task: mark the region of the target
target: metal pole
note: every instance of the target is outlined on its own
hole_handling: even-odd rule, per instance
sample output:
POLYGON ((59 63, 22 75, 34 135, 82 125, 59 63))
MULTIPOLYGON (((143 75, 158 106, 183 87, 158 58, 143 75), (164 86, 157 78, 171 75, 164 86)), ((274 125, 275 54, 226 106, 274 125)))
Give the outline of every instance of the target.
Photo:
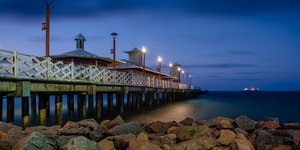
POLYGON ((116 38, 113 38, 113 69, 115 72, 115 68, 116 62, 115 64, 116 58, 116 38))
POLYGON ((50 41, 50 6, 48 3, 46 6, 46 57, 49 57, 49 53, 50 41))
POLYGON ((144 52, 143 57, 144 57, 143 60, 143 77, 145 73, 145 56, 146 54, 144 52))
POLYGON ((187 89, 189 85, 188 79, 189 77, 187 72, 186 74, 186 79, 187 89))

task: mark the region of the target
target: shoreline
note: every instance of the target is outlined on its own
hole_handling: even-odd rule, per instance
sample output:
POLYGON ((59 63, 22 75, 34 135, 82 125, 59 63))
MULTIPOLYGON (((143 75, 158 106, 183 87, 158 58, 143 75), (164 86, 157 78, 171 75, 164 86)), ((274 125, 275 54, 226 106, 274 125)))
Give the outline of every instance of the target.
POLYGON ((266 118, 261 121, 255 121, 246 116, 241 116, 234 119, 223 117, 218 117, 207 120, 201 120, 197 121, 190 118, 186 118, 179 122, 166 122, 156 121, 149 123, 145 123, 141 124, 137 122, 131 122, 125 123, 121 116, 117 116, 114 120, 104 120, 99 123, 93 119, 85 119, 77 122, 69 121, 63 126, 58 125, 50 126, 35 126, 24 129, 18 126, 2 122, 0 122, 0 149, 67 149, 126 149, 130 150, 137 149, 150 149, 154 150, 158 149, 169 150, 175 149, 176 150, 185 149, 189 150, 196 149, 211 149, 215 150, 222 149, 248 150, 261 149, 272 149, 276 150, 295 149, 300 149, 300 123, 280 123, 277 118, 266 118))

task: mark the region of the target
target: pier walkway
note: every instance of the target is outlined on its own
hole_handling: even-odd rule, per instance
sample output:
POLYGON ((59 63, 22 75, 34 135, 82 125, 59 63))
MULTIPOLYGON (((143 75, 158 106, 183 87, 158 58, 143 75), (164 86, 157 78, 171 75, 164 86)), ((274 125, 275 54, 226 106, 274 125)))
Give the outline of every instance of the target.
POLYGON ((124 98, 124 94, 127 94, 127 103, 134 103, 140 110, 141 100, 144 99, 149 107, 152 107, 152 102, 155 98, 157 102, 162 101, 170 101, 189 98, 198 95, 200 91, 196 90, 190 89, 188 85, 164 79, 157 78, 149 76, 145 76, 131 72, 130 73, 115 71, 95 65, 80 65, 73 62, 68 63, 60 61, 55 61, 50 58, 36 56, 19 53, 15 51, 0 50, 0 118, 2 121, 2 105, 3 97, 7 98, 7 122, 13 123, 14 119, 14 97, 22 97, 22 109, 23 125, 28 127, 29 121, 29 98, 33 106, 37 98, 39 99, 39 111, 40 123, 44 126, 46 118, 46 112, 49 107, 49 95, 55 95, 55 108, 58 119, 61 118, 62 104, 61 95, 68 93, 68 105, 74 105, 74 94, 78 94, 78 108, 81 107, 82 113, 86 113, 86 108, 85 99, 88 94, 89 106, 93 106, 93 99, 96 94, 96 115, 101 118, 102 105, 103 101, 103 93, 107 94, 108 107, 113 111, 113 94, 116 94, 118 108, 121 113, 123 112, 124 98))

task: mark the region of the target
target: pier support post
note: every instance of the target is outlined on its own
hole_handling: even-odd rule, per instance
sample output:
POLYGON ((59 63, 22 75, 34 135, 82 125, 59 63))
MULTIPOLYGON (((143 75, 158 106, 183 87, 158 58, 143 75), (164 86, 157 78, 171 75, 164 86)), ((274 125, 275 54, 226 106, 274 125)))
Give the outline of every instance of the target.
POLYGON ((37 113, 36 108, 36 95, 34 95, 30 97, 31 101, 31 113, 34 119, 35 118, 36 118, 37 113))
POLYGON ((86 118, 86 95, 79 94, 78 97, 78 114, 81 120, 82 119, 86 118))
POLYGON ((135 92, 136 98, 136 107, 138 111, 140 111, 141 107, 142 93, 137 92, 136 94, 135 92))
POLYGON ((103 107, 103 93, 100 93, 96 95, 96 117, 98 120, 99 122, 101 120, 101 116, 103 107))
POLYGON ((94 95, 88 95, 88 107, 89 117, 95 116, 94 115, 93 111, 94 113, 94 103, 93 105, 94 101, 94 95))
POLYGON ((3 105, 3 97, 4 96, 0 95, 0 121, 2 121, 2 117, 3 105))
POLYGON ((131 110, 132 100, 132 94, 130 91, 127 95, 127 108, 129 112, 131 110))
POLYGON ((149 107, 151 108, 153 103, 154 93, 149 93, 148 98, 149 96, 149 107))
POLYGON ((55 120, 56 124, 62 125, 63 123, 62 107, 62 95, 58 94, 60 95, 56 95, 55 98, 55 120))
POLYGON ((39 117, 40 125, 46 125, 46 102, 48 98, 49 100, 49 95, 39 95, 39 117))
POLYGON ((160 94, 158 90, 155 94, 156 94, 156 101, 157 105, 160 105, 160 94))
POLYGON ((45 99, 46 105, 46 118, 47 120, 50 119, 50 95, 47 95, 47 98, 45 99))
POLYGON ((116 98, 117 102, 117 107, 120 114, 123 114, 124 98, 124 94, 122 93, 118 93, 116 98))
POLYGON ((72 94, 68 94, 67 97, 67 104, 69 116, 69 118, 71 121, 74 117, 74 95, 72 94))
POLYGON ((108 93, 107 96, 108 94, 107 98, 108 102, 107 101, 109 112, 109 113, 113 113, 113 93, 108 93))
POLYGON ((29 126, 30 125, 29 110, 29 97, 22 97, 22 119, 23 127, 25 128, 29 126))
POLYGON ((14 121, 14 97, 10 96, 8 96, 7 99, 7 122, 9 123, 13 123, 14 121))

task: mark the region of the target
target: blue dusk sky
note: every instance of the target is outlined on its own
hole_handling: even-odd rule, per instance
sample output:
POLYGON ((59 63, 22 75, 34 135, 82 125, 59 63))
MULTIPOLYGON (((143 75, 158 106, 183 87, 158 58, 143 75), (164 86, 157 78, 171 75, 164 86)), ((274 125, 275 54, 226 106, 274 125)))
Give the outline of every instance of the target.
MULTIPOLYGON (((148 66, 155 67, 157 55, 163 56, 164 71, 168 72, 168 62, 177 62, 181 64, 184 70, 192 75, 193 85, 210 90, 240 90, 246 87, 258 87, 262 90, 300 90, 300 0, 146 0, 53 0, 51 7, 51 36, 50 55, 55 55, 76 49, 74 38, 80 32, 87 38, 85 50, 104 57, 113 57, 109 52, 112 47, 112 38, 109 33, 115 32, 119 34, 117 38, 117 59, 128 59, 124 51, 145 46, 148 50, 146 61, 148 66)), ((45 31, 41 31, 41 23, 45 21, 45 3, 41 0, 0 0, 0 49, 16 50, 22 53, 45 56, 45 31)))

